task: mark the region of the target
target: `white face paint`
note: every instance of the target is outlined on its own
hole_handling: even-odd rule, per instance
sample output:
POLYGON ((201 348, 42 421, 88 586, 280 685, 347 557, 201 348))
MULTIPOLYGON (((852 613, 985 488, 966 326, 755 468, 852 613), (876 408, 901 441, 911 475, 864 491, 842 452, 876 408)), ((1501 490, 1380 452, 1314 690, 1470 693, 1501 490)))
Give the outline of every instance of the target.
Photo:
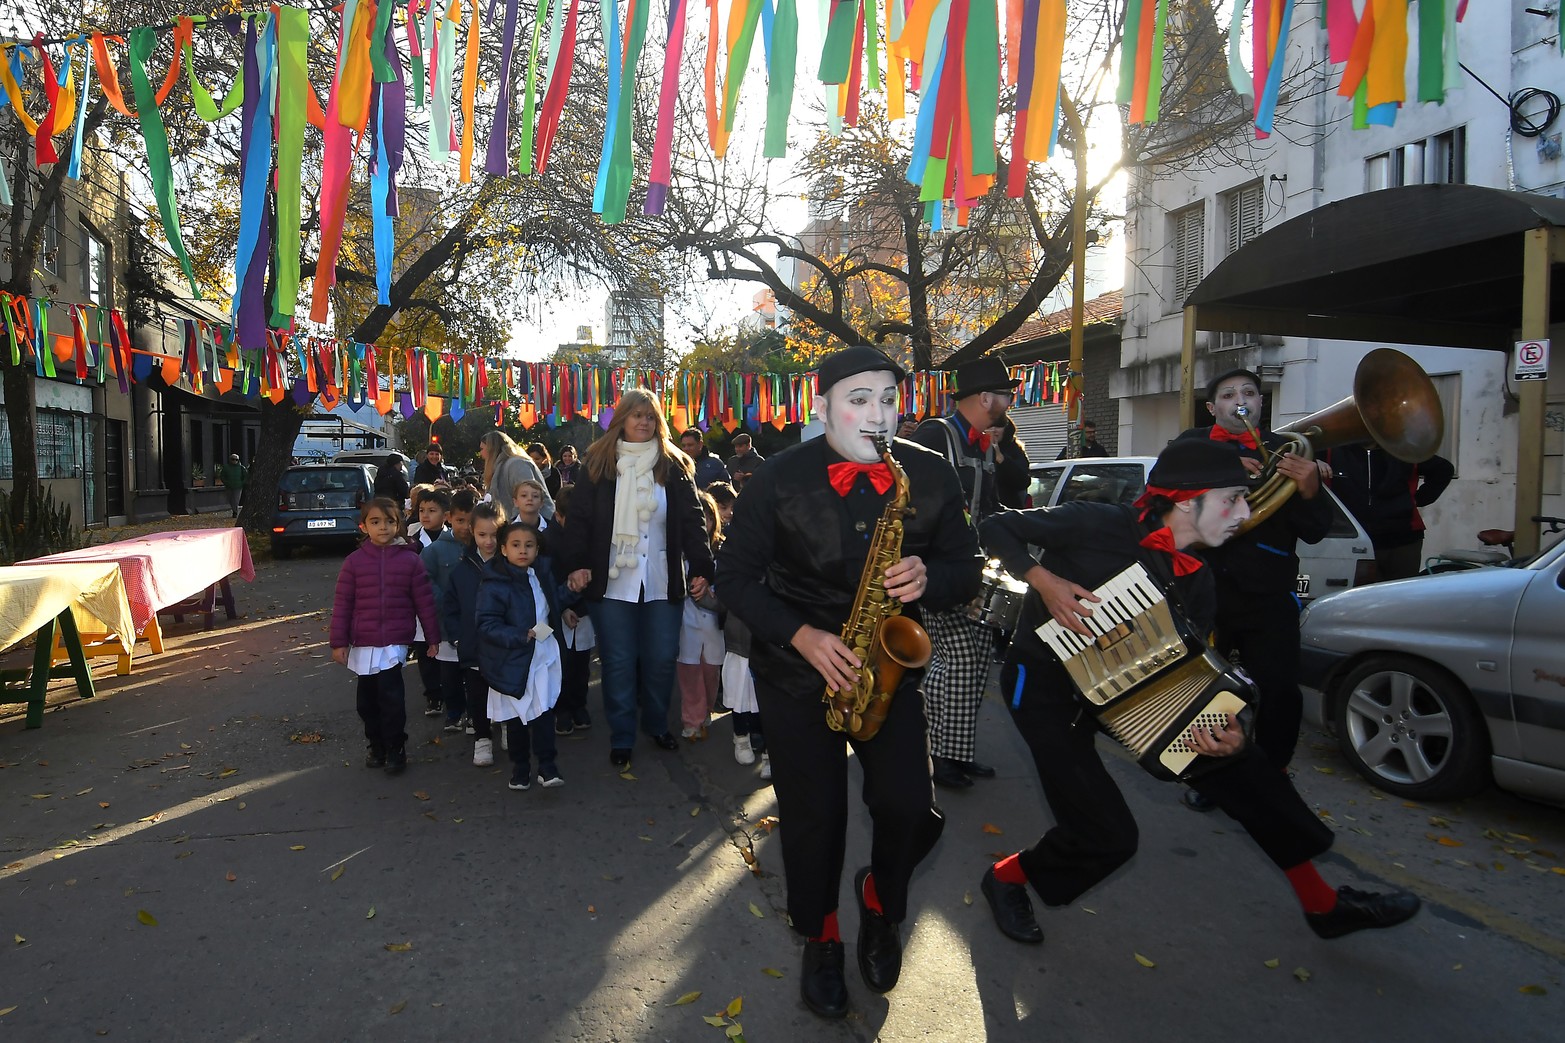
POLYGON ((875 435, 890 440, 893 436, 898 414, 898 386, 890 370, 856 374, 845 378, 831 387, 825 396, 824 426, 827 443, 848 462, 873 463, 880 459, 873 442, 875 435))
POLYGON ((1241 486, 1211 489, 1184 505, 1190 507, 1191 542, 1202 547, 1217 547, 1233 537, 1242 523, 1250 517, 1250 511, 1245 496, 1247 489, 1241 486))
POLYGON ((1248 420, 1259 432, 1262 403, 1261 392, 1250 378, 1239 374, 1222 382, 1216 389, 1212 400, 1207 407, 1218 425, 1233 434, 1242 434, 1247 430, 1244 421, 1236 411, 1241 405, 1248 410, 1248 420))

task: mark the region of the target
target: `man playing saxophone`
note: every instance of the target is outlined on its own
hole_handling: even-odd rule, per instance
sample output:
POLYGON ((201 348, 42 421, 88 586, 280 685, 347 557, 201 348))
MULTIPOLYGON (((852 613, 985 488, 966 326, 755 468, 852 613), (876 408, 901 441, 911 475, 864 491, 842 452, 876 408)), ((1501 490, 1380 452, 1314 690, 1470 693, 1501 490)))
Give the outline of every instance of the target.
POLYGON ((862 579, 917 621, 921 607, 942 609, 969 601, 979 592, 982 563, 973 531, 965 522, 956 472, 940 456, 909 442, 894 439, 902 368, 876 349, 856 345, 826 358, 818 368, 819 405, 826 433, 767 460, 745 486, 719 559, 717 585, 722 601, 753 630, 752 668, 771 759, 779 810, 789 913, 794 929, 806 938, 800 996, 821 1017, 842 1018, 848 1010, 844 952, 837 917, 848 824, 848 744, 864 773, 863 798, 873 823, 870 863, 854 876, 859 918, 857 962, 867 987, 885 993, 899 980, 909 878, 939 837, 944 822, 934 806, 925 715, 916 689, 921 669, 904 672, 877 736, 861 740, 829 727, 823 693, 853 691, 866 665, 840 637, 854 614, 862 579), (895 534, 881 531, 886 521, 901 526, 899 558, 893 562, 870 559, 871 546, 895 546, 895 534), (906 476, 909 511, 885 510, 897 493, 898 469, 906 476), (894 470, 880 454, 877 442, 887 444, 894 470))

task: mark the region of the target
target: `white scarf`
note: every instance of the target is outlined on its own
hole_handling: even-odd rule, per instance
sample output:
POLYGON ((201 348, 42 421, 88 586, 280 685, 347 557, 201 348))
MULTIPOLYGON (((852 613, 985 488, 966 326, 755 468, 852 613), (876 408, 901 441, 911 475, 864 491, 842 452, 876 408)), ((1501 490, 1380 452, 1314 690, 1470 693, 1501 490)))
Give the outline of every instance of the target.
POLYGON ((640 526, 651 518, 656 504, 654 492, 654 468, 661 455, 661 442, 657 439, 633 444, 622 439, 617 444, 617 477, 613 518, 612 543, 614 558, 608 573, 611 579, 618 578, 621 568, 628 568, 636 562, 636 553, 640 540, 640 526))

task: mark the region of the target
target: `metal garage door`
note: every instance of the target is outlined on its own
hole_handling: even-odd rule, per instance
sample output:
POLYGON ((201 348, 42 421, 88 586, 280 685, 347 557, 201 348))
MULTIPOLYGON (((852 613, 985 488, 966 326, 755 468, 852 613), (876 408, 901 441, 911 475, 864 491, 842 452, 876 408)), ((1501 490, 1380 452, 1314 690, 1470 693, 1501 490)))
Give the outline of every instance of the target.
POLYGON ((1037 406, 1012 408, 1008 413, 1017 427, 1018 435, 1024 444, 1029 461, 1035 463, 1053 461, 1065 446, 1068 423, 1064 405, 1049 403, 1037 406))

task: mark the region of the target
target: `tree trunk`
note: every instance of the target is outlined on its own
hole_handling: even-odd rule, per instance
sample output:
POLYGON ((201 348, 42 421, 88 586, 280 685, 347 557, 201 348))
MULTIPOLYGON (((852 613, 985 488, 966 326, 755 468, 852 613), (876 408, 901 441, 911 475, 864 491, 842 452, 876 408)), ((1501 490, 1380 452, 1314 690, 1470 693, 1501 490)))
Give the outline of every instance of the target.
POLYGON ((261 421, 255 455, 250 464, 239 520, 241 527, 253 532, 268 532, 277 497, 277 490, 284 471, 292 464, 293 448, 309 410, 295 405, 289 394, 281 403, 274 404, 268 399, 260 399, 261 421))

